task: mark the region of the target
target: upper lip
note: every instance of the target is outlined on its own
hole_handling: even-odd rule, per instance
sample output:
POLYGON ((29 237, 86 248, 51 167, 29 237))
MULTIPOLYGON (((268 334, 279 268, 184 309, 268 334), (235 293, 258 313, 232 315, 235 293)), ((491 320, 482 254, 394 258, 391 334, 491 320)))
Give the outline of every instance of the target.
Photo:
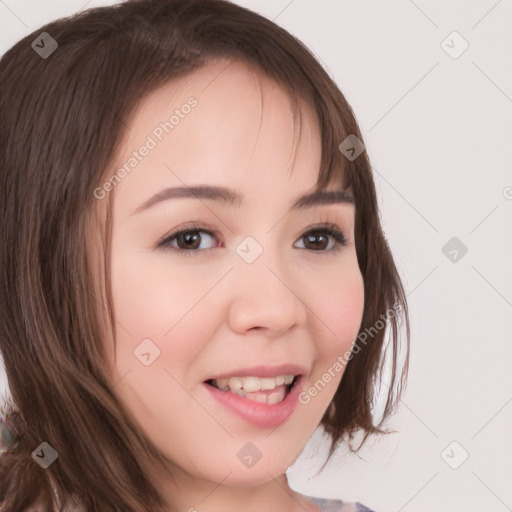
POLYGON ((211 377, 206 380, 214 380, 224 378, 237 377, 252 376, 264 378, 274 378, 283 375, 302 375, 307 373, 307 369, 301 365, 293 364, 284 364, 276 366, 262 365, 237 369, 211 377))

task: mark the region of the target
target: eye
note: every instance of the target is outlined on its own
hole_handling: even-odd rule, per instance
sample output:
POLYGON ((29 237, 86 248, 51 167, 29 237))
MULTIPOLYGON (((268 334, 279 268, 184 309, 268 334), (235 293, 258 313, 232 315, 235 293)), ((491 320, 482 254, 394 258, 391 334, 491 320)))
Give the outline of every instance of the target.
POLYGON ((157 244, 157 248, 168 249, 179 253, 188 255, 216 247, 218 245, 215 241, 215 234, 199 227, 191 227, 174 232, 167 236, 157 244))
POLYGON ((345 237, 335 224, 325 224, 314 228, 306 232, 299 240, 304 240, 305 241, 300 248, 314 251, 315 252, 331 252, 340 250, 341 246, 345 246, 347 242, 345 237))
MULTIPOLYGON (((179 254, 188 255, 197 254, 203 251, 217 247, 220 245, 217 234, 198 225, 181 229, 165 236, 156 246, 158 248, 175 252, 179 254)), ((339 250, 347 244, 346 238, 336 225, 329 223, 314 227, 302 235, 294 246, 299 248, 321 253, 331 253, 339 250)))

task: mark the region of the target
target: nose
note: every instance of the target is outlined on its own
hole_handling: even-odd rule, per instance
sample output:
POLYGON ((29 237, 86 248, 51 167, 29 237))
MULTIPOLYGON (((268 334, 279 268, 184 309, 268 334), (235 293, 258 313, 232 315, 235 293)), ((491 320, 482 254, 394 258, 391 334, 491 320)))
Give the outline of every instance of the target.
POLYGON ((229 312, 229 320, 230 328, 241 335, 251 330, 266 331, 266 335, 273 338, 279 338, 296 326, 304 325, 306 318, 306 311, 305 298, 301 297, 300 283, 293 276, 293 272, 284 269, 283 263, 278 264, 277 258, 261 257, 256 261, 250 264, 241 261, 233 271, 233 280, 232 300, 229 312))

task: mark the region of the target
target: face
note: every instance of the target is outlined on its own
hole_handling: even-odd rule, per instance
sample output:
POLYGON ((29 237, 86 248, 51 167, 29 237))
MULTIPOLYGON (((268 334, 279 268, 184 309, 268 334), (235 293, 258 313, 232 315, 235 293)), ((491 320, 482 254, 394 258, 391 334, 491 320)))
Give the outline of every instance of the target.
MULTIPOLYGON (((297 201, 313 192, 320 166, 321 143, 317 116, 302 103, 302 131, 296 131, 289 97, 280 87, 240 63, 219 61, 150 94, 135 114, 113 171, 120 179, 96 192, 98 198, 114 193, 112 245, 112 291, 118 339, 109 361, 115 393, 156 446, 187 475, 237 486, 256 485, 283 473, 294 462, 320 421, 342 377, 344 366, 337 361, 351 347, 358 333, 363 309, 363 283, 357 260, 354 239, 354 207, 345 194, 330 194, 331 201, 297 201)), ((332 183, 326 191, 341 191, 341 183, 332 183)))

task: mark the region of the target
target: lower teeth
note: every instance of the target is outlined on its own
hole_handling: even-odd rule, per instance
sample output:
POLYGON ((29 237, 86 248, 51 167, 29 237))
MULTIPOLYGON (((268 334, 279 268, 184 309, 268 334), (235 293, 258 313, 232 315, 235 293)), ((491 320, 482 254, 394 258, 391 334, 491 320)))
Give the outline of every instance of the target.
MULTIPOLYGON (((259 402, 261 403, 274 404, 282 402, 288 393, 291 388, 291 384, 286 386, 282 385, 276 388, 272 393, 268 394, 257 392, 251 392, 249 393, 245 392, 241 389, 220 389, 223 391, 230 392, 236 394, 249 400, 259 402)), ((214 385, 218 390, 218 387, 214 385)))
POLYGON ((229 390, 232 392, 250 400, 262 403, 275 404, 283 401, 287 393, 287 389, 281 386, 276 391, 270 394, 259 393, 257 392, 247 393, 242 390, 235 390, 237 391, 229 390))

